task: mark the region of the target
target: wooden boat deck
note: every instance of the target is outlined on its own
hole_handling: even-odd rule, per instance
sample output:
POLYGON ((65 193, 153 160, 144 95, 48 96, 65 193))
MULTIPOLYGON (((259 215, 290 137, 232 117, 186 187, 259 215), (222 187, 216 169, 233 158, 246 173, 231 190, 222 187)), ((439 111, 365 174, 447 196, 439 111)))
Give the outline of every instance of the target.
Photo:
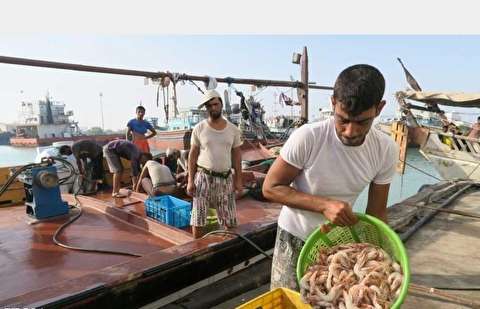
MULTIPOLYGON (((424 286, 437 288, 442 292, 446 292, 453 295, 474 300, 480 304, 480 263, 478 259, 480 251, 477 247, 479 243, 480 220, 448 213, 438 213, 434 218, 415 233, 406 243, 410 259, 412 276, 412 282, 424 286)), ((438 298, 432 295, 411 290, 402 308, 410 308, 414 309, 421 308, 472 308, 457 302, 438 298)), ((476 190, 468 193, 455 200, 448 209, 464 211, 479 214, 480 196, 480 191, 476 190)))
MULTIPOLYGON (((171 280, 155 287, 158 291, 157 298, 175 289, 175 283, 172 279, 173 266, 180 267, 182 263, 198 265, 193 263, 198 260, 208 269, 209 263, 201 260, 205 254, 221 267, 220 271, 232 266, 228 260, 219 264, 218 259, 226 260, 224 255, 229 243, 236 242, 231 246, 249 247, 234 236, 209 236, 204 239, 194 240, 189 229, 182 230, 155 221, 145 216, 143 201, 147 196, 135 193, 124 199, 113 199, 109 193, 100 193, 94 196, 79 196, 78 199, 83 210, 82 216, 63 231, 59 239, 69 245, 89 248, 129 252, 142 255, 142 257, 136 257, 90 252, 82 252, 63 248, 53 244, 52 237, 57 228, 67 221, 67 217, 29 225, 24 205, 0 208, 0 277, 4 283, 0 289, 0 305, 8 307, 35 307, 47 305, 74 304, 95 302, 103 297, 104 302, 111 304, 107 299, 108 294, 121 294, 120 290, 125 289, 132 293, 135 286, 148 281, 150 277, 155 277, 157 281, 171 280), (214 256, 218 251, 225 251, 218 256, 214 256), (161 278, 162 273, 170 274, 161 278)), ((234 231, 255 238, 256 232, 270 235, 267 241, 260 241, 259 246, 267 250, 272 247, 278 214, 280 209, 279 205, 257 201, 247 196, 237 202, 239 225, 234 231)), ((207 270, 203 269, 195 275, 191 274, 177 275, 178 287, 187 284, 186 280, 200 280, 207 270)), ((76 201, 72 195, 63 195, 63 199, 73 205, 76 201)), ((245 248, 244 253, 249 252, 250 257, 259 254, 250 248, 245 248)), ((239 253, 230 257, 232 263, 242 258, 239 253)), ((152 291, 143 291, 151 298, 152 291)))

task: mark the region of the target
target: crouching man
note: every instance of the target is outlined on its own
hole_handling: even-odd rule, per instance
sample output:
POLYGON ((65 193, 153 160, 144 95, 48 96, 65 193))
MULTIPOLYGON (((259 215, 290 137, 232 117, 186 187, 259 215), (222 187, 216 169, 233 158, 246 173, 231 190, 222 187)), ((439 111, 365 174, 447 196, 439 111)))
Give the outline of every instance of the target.
POLYGON ((154 160, 150 160, 145 163, 143 168, 138 181, 135 187, 135 192, 140 192, 140 187, 150 196, 156 196, 168 194, 173 194, 177 193, 176 181, 173 176, 168 166, 162 164, 154 160))
POLYGON ((107 162, 110 172, 113 173, 113 187, 112 196, 116 198, 121 198, 126 197, 126 195, 119 193, 120 187, 120 181, 123 170, 123 167, 121 162, 121 158, 127 159, 131 162, 132 186, 134 186, 137 182, 137 178, 140 173, 141 166, 153 157, 150 153, 141 153, 138 147, 131 142, 124 140, 114 140, 103 146, 103 152, 107 162))

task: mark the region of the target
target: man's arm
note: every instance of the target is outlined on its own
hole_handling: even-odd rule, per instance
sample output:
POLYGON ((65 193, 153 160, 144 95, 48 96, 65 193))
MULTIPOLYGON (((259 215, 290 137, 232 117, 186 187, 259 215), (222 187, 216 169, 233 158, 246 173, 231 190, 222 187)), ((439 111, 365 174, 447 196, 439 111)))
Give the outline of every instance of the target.
POLYGON ((188 173, 187 194, 191 195, 192 197, 196 189, 194 183, 194 179, 197 169, 197 162, 200 150, 199 146, 191 144, 191 148, 189 153, 188 162, 188 173))
POLYGON ((264 182, 262 190, 265 197, 275 202, 281 203, 290 207, 300 209, 321 213, 329 220, 335 224, 342 225, 351 225, 356 224, 357 220, 350 207, 346 202, 334 200, 325 197, 308 194, 299 191, 290 186, 293 180, 298 176, 301 171, 288 163, 279 156, 275 161, 268 172, 264 182))
POLYGON ((237 194, 240 194, 243 188, 242 179, 241 157, 241 147, 239 146, 232 149, 232 165, 235 172, 235 178, 234 183, 235 189, 237 192, 237 194))
POLYGON ((188 164, 189 182, 191 181, 193 182, 195 174, 197 170, 197 162, 200 150, 199 146, 193 145, 192 145, 190 150, 188 160, 188 164))
POLYGON ((157 133, 155 129, 156 128, 151 127, 153 128, 150 128, 149 130, 151 133, 144 138, 148 139, 156 135, 157 133))
POLYGON ((135 186, 134 184, 134 191, 139 192, 140 192, 139 189, 140 188, 142 179, 148 175, 148 170, 146 165, 145 165, 142 170, 139 177, 137 182, 135 186))
POLYGON ((387 204, 390 184, 378 184, 371 182, 369 186, 368 197, 368 202, 366 212, 368 214, 376 217, 380 219, 386 223, 388 223, 387 218, 387 204))
POLYGON ((84 171, 83 165, 79 157, 77 156, 75 156, 76 161, 79 172, 80 175, 84 175, 85 174, 84 171))
POLYGON ((129 137, 132 132, 131 128, 128 126, 127 125, 126 136, 125 134, 125 138, 128 142, 130 140, 129 137))

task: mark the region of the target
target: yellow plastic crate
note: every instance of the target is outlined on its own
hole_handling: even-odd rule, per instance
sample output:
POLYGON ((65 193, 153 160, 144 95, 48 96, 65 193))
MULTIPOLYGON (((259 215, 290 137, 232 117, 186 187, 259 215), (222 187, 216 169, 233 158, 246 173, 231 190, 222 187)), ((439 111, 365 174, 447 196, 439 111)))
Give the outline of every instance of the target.
POLYGON ((299 293, 295 291, 285 288, 277 288, 260 296, 236 308, 237 309, 311 309, 311 306, 302 302, 299 293))

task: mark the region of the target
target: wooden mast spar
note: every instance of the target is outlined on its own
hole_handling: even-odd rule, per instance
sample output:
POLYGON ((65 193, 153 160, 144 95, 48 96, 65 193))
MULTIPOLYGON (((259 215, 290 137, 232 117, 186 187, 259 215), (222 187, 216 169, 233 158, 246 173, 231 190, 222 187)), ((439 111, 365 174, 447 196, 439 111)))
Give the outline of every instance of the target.
MULTIPOLYGON (((170 72, 156 72, 105 67, 93 66, 40 60, 14 57, 0 56, 0 63, 39 67, 79 71, 98 73, 113 74, 131 76, 136 76, 150 78, 155 80, 167 77, 174 81, 182 80, 199 81, 208 82, 209 76, 201 76, 182 73, 179 74, 170 72)), ((223 77, 215 77, 216 81, 220 83, 235 84, 241 84, 261 86, 272 86, 297 88, 298 92, 298 98, 301 105, 301 116, 304 122, 308 121, 308 89, 327 90, 333 90, 333 87, 316 85, 308 82, 308 63, 307 48, 303 47, 303 53, 300 57, 299 61, 301 72, 301 81, 272 80, 245 78, 223 77)))

